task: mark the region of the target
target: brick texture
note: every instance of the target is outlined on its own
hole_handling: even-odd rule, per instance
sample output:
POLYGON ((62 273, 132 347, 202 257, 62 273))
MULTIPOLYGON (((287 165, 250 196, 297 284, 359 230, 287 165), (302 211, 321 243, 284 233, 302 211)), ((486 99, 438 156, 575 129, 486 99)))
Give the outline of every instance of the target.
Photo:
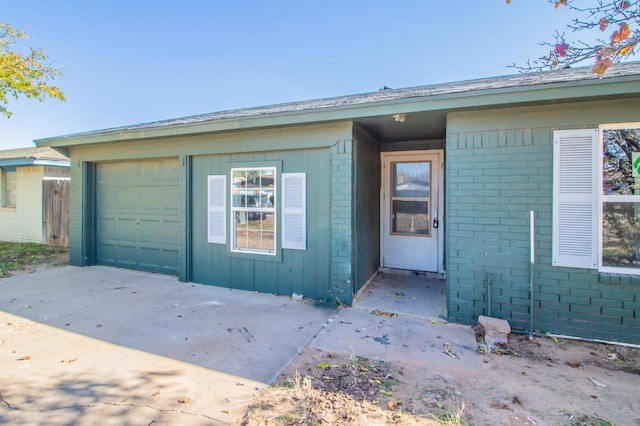
POLYGON ((450 133, 447 140, 446 176, 447 182, 447 248, 448 314, 451 320, 469 324, 475 323, 480 315, 488 315, 488 283, 491 284, 491 316, 508 320, 515 331, 528 331, 530 327, 529 270, 529 210, 536 211, 536 260, 534 279, 534 330, 597 339, 640 343, 640 278, 599 273, 599 271, 552 267, 551 262, 552 240, 552 148, 553 130, 544 128, 530 129, 450 133))
POLYGON ((353 261, 352 214, 352 140, 341 140, 331 148, 331 205, 330 214, 331 250, 330 293, 333 302, 351 304, 352 300, 352 286, 353 274, 352 267, 353 261))

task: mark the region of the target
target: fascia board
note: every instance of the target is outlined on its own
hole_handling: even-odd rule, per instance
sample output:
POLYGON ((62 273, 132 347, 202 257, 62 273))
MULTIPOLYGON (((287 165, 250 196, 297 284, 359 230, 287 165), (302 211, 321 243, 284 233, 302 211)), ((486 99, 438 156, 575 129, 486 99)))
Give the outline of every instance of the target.
POLYGON ((70 168, 71 164, 70 161, 62 160, 63 161, 51 160, 42 159, 38 159, 33 162, 34 165, 43 166, 55 167, 70 168))
POLYGON ((61 167, 70 168, 70 161, 65 161, 41 159, 24 158, 22 159, 12 159, 0 160, 0 167, 17 167, 40 166, 44 166, 61 167))

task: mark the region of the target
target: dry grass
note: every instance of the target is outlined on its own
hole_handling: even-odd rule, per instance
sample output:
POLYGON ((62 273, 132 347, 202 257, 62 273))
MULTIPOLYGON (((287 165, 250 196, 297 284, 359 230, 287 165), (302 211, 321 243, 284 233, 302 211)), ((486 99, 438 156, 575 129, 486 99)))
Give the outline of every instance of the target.
POLYGON ((9 277, 15 272, 31 266, 56 263, 60 261, 60 257, 68 253, 68 249, 64 247, 50 246, 42 244, 28 243, 0 242, 0 278, 9 277))
POLYGON ((346 362, 339 363, 336 358, 321 362, 304 376, 297 372, 281 381, 275 386, 269 389, 251 404, 244 417, 242 424, 247 426, 268 425, 446 425, 456 426, 462 424, 464 404, 449 412, 413 414, 404 410, 404 401, 394 398, 395 370, 391 364, 381 361, 374 361, 352 355, 345 358, 346 362))

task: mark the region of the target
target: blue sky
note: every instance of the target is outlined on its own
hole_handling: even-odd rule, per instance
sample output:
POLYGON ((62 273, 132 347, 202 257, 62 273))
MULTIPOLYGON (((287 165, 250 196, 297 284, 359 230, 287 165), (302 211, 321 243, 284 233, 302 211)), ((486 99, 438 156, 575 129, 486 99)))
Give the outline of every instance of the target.
POLYGON ((373 91, 385 86, 397 88, 494 76, 515 73, 509 66, 546 53, 538 42, 551 39, 556 29, 563 30, 570 17, 566 10, 556 10, 544 0, 513 0, 509 6, 502 0, 393 1, 363 0, 180 1, 142 0, 0 0, 0 20, 28 33, 32 38, 25 45, 45 49, 51 63, 65 74, 57 82, 66 95, 66 102, 17 100, 8 106, 15 113, 11 119, 0 118, 0 150, 31 145, 34 139, 223 110, 373 91))

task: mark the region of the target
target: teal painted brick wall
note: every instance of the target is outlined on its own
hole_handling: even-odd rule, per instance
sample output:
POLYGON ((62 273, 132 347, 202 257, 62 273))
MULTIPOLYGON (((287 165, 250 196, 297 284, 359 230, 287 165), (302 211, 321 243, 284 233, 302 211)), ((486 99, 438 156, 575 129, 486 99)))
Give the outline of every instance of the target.
POLYGON ((83 240, 83 229, 82 225, 83 209, 82 207, 84 182, 83 169, 80 161, 75 161, 71 163, 71 179, 69 225, 69 261, 72 266, 84 266, 82 250, 83 240))
POLYGON ((353 227, 352 172, 353 168, 352 163, 352 140, 341 140, 330 148, 331 168, 331 195, 330 224, 331 241, 330 284, 330 294, 334 302, 344 303, 350 305, 352 301, 353 269, 353 227))
POLYGON ((447 199, 446 209, 447 217, 446 229, 448 313, 451 320, 471 324, 488 311, 488 280, 491 284, 491 316, 508 320, 514 329, 524 331, 530 329, 529 268, 529 211, 534 209, 536 216, 536 262, 534 278, 534 331, 640 344, 640 277, 604 274, 594 270, 555 267, 551 266, 552 242, 553 133, 555 129, 596 127, 601 123, 638 121, 640 114, 640 102, 618 101, 586 103, 450 114, 448 124, 446 159, 447 199))

